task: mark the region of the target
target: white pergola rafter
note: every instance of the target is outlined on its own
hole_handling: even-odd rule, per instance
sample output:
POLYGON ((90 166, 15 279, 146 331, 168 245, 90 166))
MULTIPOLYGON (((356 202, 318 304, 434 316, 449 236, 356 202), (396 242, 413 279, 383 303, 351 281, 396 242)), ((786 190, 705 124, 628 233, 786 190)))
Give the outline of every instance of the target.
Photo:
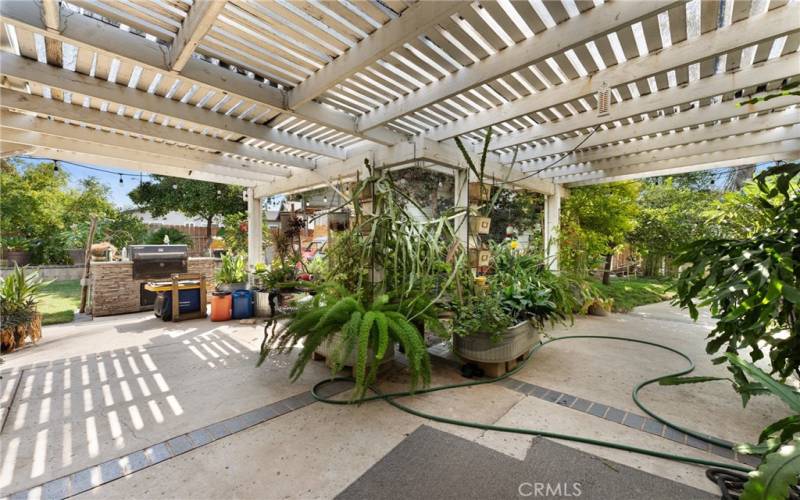
POLYGON ((792 139, 779 142, 773 142, 691 156, 684 156, 640 164, 560 177, 553 179, 559 183, 566 184, 568 188, 591 183, 610 182, 648 177, 656 175, 672 175, 689 171, 713 168, 733 166, 732 162, 748 159, 744 164, 754 164, 759 162, 774 161, 800 155, 800 139, 792 139), (691 170, 674 170, 687 168, 691 170), (757 157, 761 159, 752 160, 757 157))
POLYGON ((605 83, 611 88, 639 80, 722 54, 756 45, 762 42, 800 31, 800 4, 795 2, 704 35, 702 44, 693 39, 684 41, 653 54, 631 60, 585 77, 575 79, 548 89, 503 104, 495 108, 465 117, 427 131, 425 136, 439 141, 464 134, 578 99, 597 92, 600 84, 605 83))
POLYGON ((447 19, 461 8, 468 7, 469 2, 459 1, 423 1, 415 4, 403 12, 401 16, 389 22, 375 33, 362 41, 303 81, 288 93, 288 108, 293 109, 316 98, 335 86, 354 75, 385 56, 401 47, 407 42, 415 39, 433 26, 447 19))
POLYGON ((630 117, 654 112, 675 106, 736 91, 742 89, 797 76, 800 68, 800 54, 795 53, 732 73, 724 73, 704 78, 683 86, 670 88, 656 93, 642 96, 615 104, 610 107, 610 115, 601 117, 589 112, 571 116, 562 120, 500 136, 493 140, 491 146, 493 150, 508 148, 578 130, 583 130, 630 117))
POLYGON ((165 141, 170 141, 189 146, 217 151, 244 158, 305 169, 314 169, 314 162, 308 159, 255 147, 236 142, 171 127, 167 127, 144 120, 137 120, 111 113, 65 103, 60 101, 0 88, 0 108, 14 109, 69 121, 165 141))
POLYGON ((88 76, 7 54, 3 53, 0 57, 0 66, 4 75, 28 82, 34 82, 59 89, 159 115, 183 122, 199 130, 207 127, 226 132, 283 145, 296 149, 334 158, 345 159, 346 153, 340 148, 309 140, 296 135, 210 111, 182 102, 168 99, 133 88, 122 86, 88 76))
MULTIPOLYGON (((85 153, 70 147, 60 148, 57 140, 42 139, 52 146, 29 146, 24 154, 29 156, 46 158, 103 168, 107 168, 111 165, 135 172, 199 180, 224 184, 231 184, 246 187, 251 187, 255 184, 250 180, 242 179, 229 175, 211 173, 207 171, 187 168, 181 166, 160 164, 145 156, 139 155, 116 155, 112 152, 106 151, 95 151, 91 153, 85 153)), ((3 145, 8 144, 2 141, 3 145)))
MULTIPOLYGON (((93 50, 157 73, 168 74, 172 71, 163 46, 137 35, 122 30, 106 23, 81 15, 72 15, 61 31, 49 31, 43 23, 40 8, 33 2, 12 2, 0 2, 0 21, 64 42, 76 47, 93 50)), ((182 69, 180 75, 182 81, 209 87, 223 93, 259 103, 281 112, 380 144, 390 145, 403 140, 404 136, 386 128, 381 128, 362 133, 357 130, 355 118, 345 113, 315 102, 309 102, 293 110, 287 109, 284 91, 221 67, 191 57, 182 69)))
MULTIPOLYGON (((604 145, 612 145, 624 141, 682 129, 734 118, 743 118, 751 114, 800 104, 800 97, 787 96, 783 98, 756 104, 739 107, 726 102, 695 108, 666 116, 661 116, 606 130, 598 130, 589 138, 584 135, 563 139, 557 139, 549 143, 534 145, 518 152, 518 160, 527 168, 532 160, 565 154, 577 149, 584 149, 604 145)), ((513 154, 501 154, 502 162, 510 162, 513 154)))
POLYGON ((211 28, 220 12, 224 9, 226 1, 198 0, 192 4, 169 49, 169 61, 168 66, 174 71, 180 72, 189 60, 202 39, 211 28))
POLYGON ((662 12, 685 1, 657 0, 645 2, 612 2, 594 8, 553 28, 547 30, 456 72, 407 96, 402 97, 361 117, 359 124, 360 130, 369 130, 387 123, 406 114, 419 110, 478 86, 545 60, 601 36, 662 12))
MULTIPOLYGON (((270 167, 252 168, 243 166, 231 158, 172 146, 165 144, 121 135, 19 114, 2 111, 0 115, 0 122, 4 140, 30 145, 52 147, 37 141, 43 137, 59 139, 62 149, 72 142, 85 144, 99 150, 123 150, 132 155, 140 154, 160 159, 158 163, 183 165, 192 164, 197 169, 207 169, 211 173, 223 174, 228 171, 232 176, 257 182, 270 182, 276 175, 289 176, 287 172, 270 167)), ((87 148, 81 151, 91 153, 87 148)))
MULTIPOLYGON (((555 166, 547 168, 537 176, 544 178, 557 177, 563 175, 590 171, 594 168, 601 168, 596 164, 606 162, 621 166, 659 159, 659 155, 677 148, 682 148, 687 151, 697 149, 735 147, 743 145, 740 141, 748 142, 756 135, 744 135, 758 132, 764 135, 788 133, 781 127, 792 128, 796 134, 798 128, 792 127, 800 121, 800 116, 796 109, 792 109, 750 118, 733 121, 692 130, 669 134, 572 154, 565 157, 555 166)), ((538 171, 553 163, 553 159, 541 159, 525 165, 524 172, 538 171)))

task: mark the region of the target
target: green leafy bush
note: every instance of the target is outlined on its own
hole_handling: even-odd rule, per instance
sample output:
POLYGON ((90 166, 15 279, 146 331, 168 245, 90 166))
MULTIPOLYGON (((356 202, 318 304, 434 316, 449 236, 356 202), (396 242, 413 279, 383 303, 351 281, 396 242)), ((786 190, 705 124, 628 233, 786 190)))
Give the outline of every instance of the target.
MULTIPOLYGON (((756 361, 764 357, 764 350, 768 353, 773 373, 784 379, 793 373, 800 376, 800 272, 800 186, 798 182, 800 163, 771 168, 754 179, 761 195, 757 204, 762 220, 771 221, 749 237, 737 239, 702 239, 690 244, 675 262, 686 267, 680 274, 676 287, 677 294, 676 303, 688 309, 693 319, 698 317, 698 306, 708 306, 717 322, 710 334, 707 350, 711 354, 723 349, 728 353, 735 353, 740 349, 749 348, 751 358, 756 361)), ((731 365, 731 370, 737 379, 743 377, 742 369, 731 365)), ((723 362, 726 358, 720 357, 715 362, 723 362)))
POLYGON ((238 255, 224 254, 222 258, 221 264, 215 275, 215 281, 220 284, 243 283, 247 281, 246 266, 246 260, 244 255, 238 255))
POLYGON ((191 241, 187 235, 176 228, 168 227, 161 227, 148 235, 146 239, 146 244, 164 244, 165 236, 169 238, 169 244, 185 244, 189 245, 191 241))

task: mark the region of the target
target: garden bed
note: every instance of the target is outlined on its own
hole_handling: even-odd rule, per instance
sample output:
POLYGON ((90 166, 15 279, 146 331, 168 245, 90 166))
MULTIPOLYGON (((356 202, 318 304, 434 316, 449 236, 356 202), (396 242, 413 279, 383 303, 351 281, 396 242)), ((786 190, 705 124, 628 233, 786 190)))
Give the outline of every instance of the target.
POLYGON ((599 280, 596 284, 604 297, 613 299, 612 312, 628 312, 638 306, 670 300, 674 294, 670 289, 673 284, 672 280, 666 279, 644 278, 612 278, 610 285, 603 285, 599 280))

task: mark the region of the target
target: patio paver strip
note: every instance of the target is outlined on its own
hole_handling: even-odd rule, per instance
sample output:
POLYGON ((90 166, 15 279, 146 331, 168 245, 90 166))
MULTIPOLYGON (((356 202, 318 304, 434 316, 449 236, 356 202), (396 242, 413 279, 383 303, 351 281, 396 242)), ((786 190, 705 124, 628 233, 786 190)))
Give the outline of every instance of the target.
MULTIPOLYGON (((15 493, 3 498, 14 500, 20 500, 40 497, 34 493, 41 489, 41 499, 64 499, 79 494, 209 444, 215 441, 312 404, 316 401, 309 390, 218 422, 213 423, 130 453, 49 481, 15 493)), ((321 389, 324 396, 330 396, 342 391, 334 385, 321 389)))
POLYGON ((597 402, 591 401, 555 390, 542 387, 509 377, 498 383, 503 386, 516 392, 554 403, 619 424, 643 432, 651 434, 725 458, 730 459, 756 467, 760 462, 757 457, 737 453, 730 449, 710 444, 664 424, 650 417, 619 409, 597 402))

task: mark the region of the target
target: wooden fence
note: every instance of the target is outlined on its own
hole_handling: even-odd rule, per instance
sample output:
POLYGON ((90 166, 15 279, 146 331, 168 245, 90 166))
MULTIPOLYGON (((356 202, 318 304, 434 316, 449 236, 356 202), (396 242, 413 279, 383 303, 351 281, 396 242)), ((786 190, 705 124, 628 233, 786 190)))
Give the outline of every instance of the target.
MULTIPOLYGON (((162 228, 170 228, 175 229, 187 235, 189 242, 189 255, 193 257, 208 256, 208 243, 206 237, 206 226, 194 225, 193 224, 183 225, 148 224, 150 230, 153 231, 162 228)), ((212 237, 217 235, 219 228, 217 225, 212 225, 211 233, 212 237)))

